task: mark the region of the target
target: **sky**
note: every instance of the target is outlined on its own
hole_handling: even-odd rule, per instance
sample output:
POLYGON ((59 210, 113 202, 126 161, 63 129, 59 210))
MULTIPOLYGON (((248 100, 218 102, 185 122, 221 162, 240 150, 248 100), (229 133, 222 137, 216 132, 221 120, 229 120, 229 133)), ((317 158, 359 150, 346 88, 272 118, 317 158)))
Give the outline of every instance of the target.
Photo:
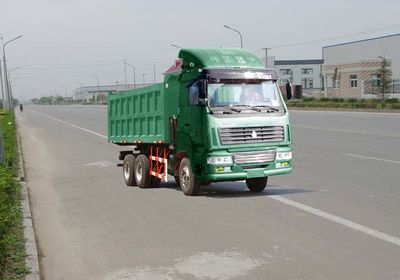
MULTIPOLYGON (((125 80, 123 59, 136 67, 136 83, 152 82, 154 66, 156 71, 156 82, 162 82, 162 73, 174 62, 180 50, 170 45, 174 44, 184 47, 240 47, 240 40, 238 34, 223 27, 224 23, 242 32, 244 47, 254 52, 261 57, 265 54, 263 48, 270 47, 269 54, 279 59, 321 59, 321 47, 328 45, 390 34, 400 33, 400 0, 382 0, 378 2, 369 0, 338 0, 324 1, 320 0, 284 1, 271 0, 219 1, 172 0, 168 1, 138 0, 0 0, 0 30, 1 44, 19 35, 24 36, 6 46, 7 66, 10 73, 14 96, 23 102, 35 97, 54 95, 72 96, 73 90, 81 86, 96 86, 98 77, 100 85, 124 84, 125 80)), ((133 68, 127 67, 127 83, 133 83, 133 68)))

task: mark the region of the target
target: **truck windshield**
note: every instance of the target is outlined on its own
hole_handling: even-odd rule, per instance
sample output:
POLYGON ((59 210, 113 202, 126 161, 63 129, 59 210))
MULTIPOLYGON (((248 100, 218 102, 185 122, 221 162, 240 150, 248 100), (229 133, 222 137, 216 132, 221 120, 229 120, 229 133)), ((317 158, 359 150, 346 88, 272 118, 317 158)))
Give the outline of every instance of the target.
POLYGON ((271 108, 277 111, 283 107, 281 96, 278 87, 274 81, 265 81, 256 84, 244 83, 237 83, 237 81, 232 82, 209 83, 208 88, 209 107, 238 107, 243 106, 253 108, 271 108))

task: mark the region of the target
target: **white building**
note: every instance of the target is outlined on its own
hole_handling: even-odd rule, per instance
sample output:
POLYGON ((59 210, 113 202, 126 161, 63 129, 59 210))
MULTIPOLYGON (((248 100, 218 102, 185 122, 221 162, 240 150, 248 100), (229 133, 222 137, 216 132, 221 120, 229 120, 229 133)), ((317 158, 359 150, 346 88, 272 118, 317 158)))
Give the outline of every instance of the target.
POLYGON ((281 85, 285 84, 287 80, 290 80, 293 85, 302 85, 303 93, 308 94, 315 92, 320 92, 322 86, 321 81, 322 81, 321 68, 324 60, 318 59, 292 60, 275 60, 275 56, 270 56, 272 57, 268 57, 268 66, 273 68, 277 70, 281 85))
POLYGON ((110 92, 115 92, 127 90, 135 88, 138 88, 150 85, 152 84, 135 84, 137 85, 130 84, 124 85, 126 84, 117 84, 115 85, 111 85, 89 86, 84 86, 77 88, 73 91, 74 93, 73 100, 75 101, 87 103, 89 102, 100 103, 107 103, 107 97, 110 92))
POLYGON ((329 96, 349 98, 363 98, 368 97, 368 94, 373 92, 375 88, 381 84, 381 78, 378 72, 382 64, 382 58, 385 58, 391 62, 391 69, 393 74, 392 93, 400 92, 400 83, 396 80, 400 79, 400 34, 383 36, 322 47, 322 53, 324 62, 323 73, 327 88, 326 95, 329 96))

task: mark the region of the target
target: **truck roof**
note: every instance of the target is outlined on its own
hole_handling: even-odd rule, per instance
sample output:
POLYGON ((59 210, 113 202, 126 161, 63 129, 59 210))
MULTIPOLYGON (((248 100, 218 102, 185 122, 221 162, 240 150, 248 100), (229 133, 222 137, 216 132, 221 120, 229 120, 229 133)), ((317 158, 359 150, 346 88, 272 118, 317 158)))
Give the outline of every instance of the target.
POLYGON ((200 48, 190 48, 186 49, 181 49, 179 53, 179 58, 183 60, 183 68, 196 68, 200 69, 205 68, 234 68, 238 67, 243 68, 264 68, 263 62, 253 53, 245 49, 231 48, 210 48, 206 49, 200 48))

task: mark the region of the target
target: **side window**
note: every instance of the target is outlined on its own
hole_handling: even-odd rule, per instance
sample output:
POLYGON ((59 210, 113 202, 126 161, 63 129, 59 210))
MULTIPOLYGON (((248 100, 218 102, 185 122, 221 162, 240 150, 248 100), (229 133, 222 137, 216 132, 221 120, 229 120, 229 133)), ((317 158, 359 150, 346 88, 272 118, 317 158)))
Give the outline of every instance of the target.
POLYGON ((199 86, 197 82, 195 83, 193 83, 189 88, 189 105, 198 105, 199 93, 199 86))

